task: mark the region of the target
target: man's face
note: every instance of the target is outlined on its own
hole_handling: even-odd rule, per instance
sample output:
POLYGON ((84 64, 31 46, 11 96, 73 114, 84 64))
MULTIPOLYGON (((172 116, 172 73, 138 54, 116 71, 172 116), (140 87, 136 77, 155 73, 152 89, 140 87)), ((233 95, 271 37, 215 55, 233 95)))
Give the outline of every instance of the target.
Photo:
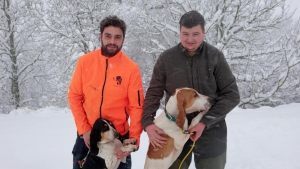
POLYGON ((205 30, 202 30, 200 24, 191 28, 187 28, 183 26, 181 26, 180 34, 180 38, 182 46, 186 49, 188 55, 193 56, 197 51, 197 50, 202 43, 205 35, 205 30))
POLYGON ((107 26, 109 27, 105 27, 103 32, 104 33, 100 34, 100 37, 102 45, 102 53, 104 56, 111 57, 115 55, 121 50, 124 40, 124 36, 122 31, 121 28, 112 26, 107 26))

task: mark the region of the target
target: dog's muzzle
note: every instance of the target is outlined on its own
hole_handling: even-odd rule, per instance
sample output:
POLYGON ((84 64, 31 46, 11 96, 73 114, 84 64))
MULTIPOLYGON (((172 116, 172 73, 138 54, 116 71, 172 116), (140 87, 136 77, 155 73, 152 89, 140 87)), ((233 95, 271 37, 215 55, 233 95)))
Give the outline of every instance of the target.
POLYGON ((119 138, 119 134, 115 129, 114 132, 114 138, 119 138))

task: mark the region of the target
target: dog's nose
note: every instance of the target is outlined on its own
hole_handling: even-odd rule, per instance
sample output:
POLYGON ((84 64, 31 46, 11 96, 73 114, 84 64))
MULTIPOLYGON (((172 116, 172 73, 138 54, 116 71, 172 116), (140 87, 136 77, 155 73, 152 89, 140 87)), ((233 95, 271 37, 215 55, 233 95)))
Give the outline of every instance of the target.
POLYGON ((119 133, 118 132, 114 132, 114 136, 115 138, 119 138, 119 133))

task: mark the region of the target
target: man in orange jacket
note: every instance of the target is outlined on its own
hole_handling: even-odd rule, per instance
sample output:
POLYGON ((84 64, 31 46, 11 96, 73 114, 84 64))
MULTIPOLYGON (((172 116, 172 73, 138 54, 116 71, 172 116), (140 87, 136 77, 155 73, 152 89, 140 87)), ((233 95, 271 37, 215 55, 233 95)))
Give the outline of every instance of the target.
MULTIPOLYGON (((69 104, 76 124, 78 135, 73 150, 73 169, 79 169, 78 161, 83 159, 87 154, 90 142, 90 134, 93 124, 99 117, 107 119, 113 123, 120 135, 120 140, 122 141, 127 138, 133 138, 137 140, 137 145, 139 145, 142 128, 140 123, 142 115, 144 101, 143 88, 139 66, 121 51, 122 46, 125 38, 126 26, 124 21, 115 16, 109 16, 100 21, 100 32, 101 48, 81 56, 78 61, 72 78, 70 83, 68 95, 69 104), (130 126, 127 119, 130 118, 130 126)), ((131 160, 130 153, 117 150, 116 154, 119 159, 127 155, 126 163, 121 163, 118 169, 131 169, 131 160)))

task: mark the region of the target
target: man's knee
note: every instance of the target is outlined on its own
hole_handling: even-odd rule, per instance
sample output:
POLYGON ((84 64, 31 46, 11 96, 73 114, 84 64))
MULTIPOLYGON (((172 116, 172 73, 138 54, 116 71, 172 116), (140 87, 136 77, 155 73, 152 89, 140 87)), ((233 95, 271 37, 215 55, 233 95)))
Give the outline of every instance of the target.
POLYGON ((223 169, 225 168, 226 160, 226 151, 224 152, 220 155, 214 158, 204 159, 196 159, 195 157, 195 165, 197 169, 223 169))
POLYGON ((179 159, 178 159, 168 168, 171 169, 178 169, 180 166, 180 169, 188 169, 189 168, 189 164, 185 161, 183 161, 179 159))

